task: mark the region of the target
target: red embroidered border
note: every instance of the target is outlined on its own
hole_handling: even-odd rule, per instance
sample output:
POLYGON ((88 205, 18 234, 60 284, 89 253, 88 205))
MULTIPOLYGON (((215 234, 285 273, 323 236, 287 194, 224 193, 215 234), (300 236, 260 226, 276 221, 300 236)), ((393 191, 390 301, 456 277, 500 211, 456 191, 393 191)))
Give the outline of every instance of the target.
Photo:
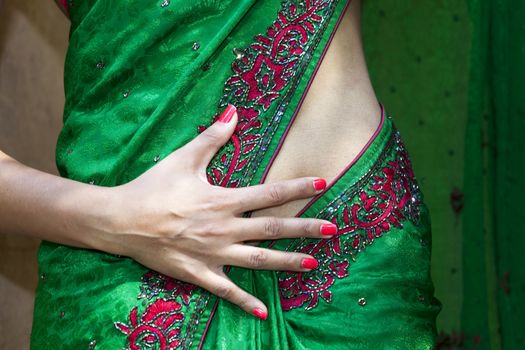
POLYGON ((328 240, 319 240, 305 239, 297 243, 296 239, 286 250, 300 252, 312 255, 318 260, 319 266, 314 270, 302 273, 290 272, 278 272, 278 283, 283 311, 305 306, 306 311, 318 306, 319 298, 331 303, 332 295, 330 288, 336 280, 348 277, 349 259, 353 261, 358 255, 377 238, 390 231, 394 227, 401 228, 406 219, 415 224, 419 223, 422 195, 414 175, 408 153, 397 132, 392 133, 387 145, 372 168, 358 183, 351 186, 335 199, 318 216, 332 221, 339 229, 338 235, 328 240))
MULTIPOLYGON (((276 19, 268 29, 266 35, 257 35, 255 43, 250 46, 232 66, 234 74, 226 81, 222 103, 232 103, 238 107, 239 123, 228 145, 214 159, 208 168, 208 180, 213 184, 230 187, 240 187, 248 168, 255 169, 258 164, 252 163, 259 158, 257 151, 264 150, 273 135, 268 133, 268 129, 263 130, 263 125, 271 125, 273 121, 262 120, 262 113, 268 110, 273 103, 279 99, 298 71, 298 66, 312 46, 311 40, 323 21, 323 12, 333 8, 335 0, 305 0, 300 2, 289 0, 285 0, 276 19)), ((137 307, 133 308, 129 316, 129 325, 117 321, 114 326, 121 332, 128 336, 128 342, 132 350, 138 349, 139 343, 149 346, 158 345, 161 349, 170 350, 185 346, 179 337, 180 323, 184 321, 184 315, 180 310, 181 304, 174 301, 181 297, 185 305, 194 303, 191 285, 177 281, 150 271, 143 276, 143 283, 139 297, 155 298, 160 295, 164 296, 149 304, 139 320, 137 307), (178 285, 170 290, 167 285, 174 286, 178 285)), ((215 310, 215 305, 200 343, 200 348, 215 310)), ((198 317, 197 311, 192 310, 191 318, 198 317)))
MULTIPOLYGON (((304 57, 311 48, 313 38, 325 19, 324 14, 333 4, 334 0, 307 0, 300 2, 287 0, 283 2, 282 8, 278 13, 277 18, 267 30, 266 35, 256 35, 256 41, 240 54, 240 58, 234 61, 232 65, 233 74, 225 83, 224 94, 220 104, 224 105, 230 103, 236 106, 238 110, 239 122, 229 143, 217 155, 208 166, 208 179, 210 183, 225 187, 237 187, 248 184, 257 168, 273 136, 273 132, 269 129, 279 123, 272 119, 267 120, 263 118, 279 118, 282 112, 278 111, 273 115, 264 114, 273 104, 283 96, 295 76, 304 57)), ((198 128, 201 132, 206 127, 202 126, 198 128)), ((217 119, 217 114, 213 120, 217 119)))

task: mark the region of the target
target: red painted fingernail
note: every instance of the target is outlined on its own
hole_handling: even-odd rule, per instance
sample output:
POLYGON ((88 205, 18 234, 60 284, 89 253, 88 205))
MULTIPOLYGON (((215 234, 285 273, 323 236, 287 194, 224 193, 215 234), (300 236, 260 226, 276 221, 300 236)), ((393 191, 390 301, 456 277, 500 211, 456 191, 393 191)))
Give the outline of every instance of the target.
POLYGON ((255 316, 263 320, 266 320, 267 318, 267 313, 261 309, 259 308, 254 308, 252 312, 255 316))
POLYGON ((313 185, 316 191, 324 190, 326 187, 326 180, 322 179, 317 179, 313 181, 313 185))
POLYGON ((310 258, 304 258, 302 261, 301 266, 304 268, 313 269, 317 267, 318 266, 318 262, 316 259, 310 258))
POLYGON ((219 122, 226 123, 230 122, 233 116, 236 111, 236 107, 230 104, 227 107, 220 116, 218 120, 219 122))
POLYGON ((322 225, 320 230, 322 235, 335 235, 337 232, 337 226, 334 224, 324 224, 322 225))

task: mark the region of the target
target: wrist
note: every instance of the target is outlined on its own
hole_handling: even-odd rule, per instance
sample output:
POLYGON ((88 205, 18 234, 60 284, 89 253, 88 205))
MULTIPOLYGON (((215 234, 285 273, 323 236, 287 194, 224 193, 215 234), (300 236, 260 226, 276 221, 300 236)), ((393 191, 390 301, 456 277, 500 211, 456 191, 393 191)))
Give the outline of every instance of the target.
POLYGON ((114 254, 124 255, 119 242, 121 233, 125 231, 123 223, 123 214, 125 211, 118 187, 93 186, 91 185, 84 190, 87 192, 80 197, 86 200, 80 205, 74 203, 68 207, 73 211, 73 216, 77 218, 78 228, 80 244, 90 249, 98 250, 114 254))

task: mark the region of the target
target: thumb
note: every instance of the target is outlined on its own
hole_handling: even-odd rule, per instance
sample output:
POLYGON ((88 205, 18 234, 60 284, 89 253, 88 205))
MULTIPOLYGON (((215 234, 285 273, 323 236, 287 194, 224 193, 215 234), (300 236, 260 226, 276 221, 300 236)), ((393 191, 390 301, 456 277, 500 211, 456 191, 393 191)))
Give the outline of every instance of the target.
POLYGON ((216 121, 190 142, 184 147, 186 151, 192 159, 191 160, 197 168, 205 168, 217 152, 230 138, 234 131, 238 119, 236 106, 229 104, 216 121))

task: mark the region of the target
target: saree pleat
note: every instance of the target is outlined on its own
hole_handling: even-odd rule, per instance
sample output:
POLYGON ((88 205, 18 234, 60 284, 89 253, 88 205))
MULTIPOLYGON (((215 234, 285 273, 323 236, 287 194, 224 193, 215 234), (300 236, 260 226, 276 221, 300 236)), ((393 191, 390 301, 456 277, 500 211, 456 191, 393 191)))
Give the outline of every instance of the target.
MULTIPOLYGON (((326 241, 297 239, 264 242, 260 244, 282 250, 310 252, 321 262, 319 268, 307 274, 228 268, 228 276, 238 285, 262 299, 269 308, 269 319, 263 322, 199 287, 169 278, 124 257, 43 242, 39 251, 40 282, 37 290, 31 345, 32 349, 64 348, 113 349, 369 349, 373 347, 397 349, 431 349, 436 342, 435 319, 441 304, 434 298, 430 270, 431 232, 430 217, 411 166, 409 155, 392 120, 383 113, 381 125, 361 153, 322 194, 313 199, 298 216, 327 218, 338 225, 341 235, 326 241)), ((57 145, 57 165, 62 176, 101 186, 115 186, 130 181, 194 137, 216 119, 222 108, 231 102, 239 109, 239 123, 233 136, 208 165, 208 181, 216 186, 237 187, 257 184, 263 180, 290 127, 349 1, 326 0, 242 1, 127 1, 94 0, 90 1, 69 1, 68 10, 72 23, 65 72, 66 101, 63 127, 57 145)))

